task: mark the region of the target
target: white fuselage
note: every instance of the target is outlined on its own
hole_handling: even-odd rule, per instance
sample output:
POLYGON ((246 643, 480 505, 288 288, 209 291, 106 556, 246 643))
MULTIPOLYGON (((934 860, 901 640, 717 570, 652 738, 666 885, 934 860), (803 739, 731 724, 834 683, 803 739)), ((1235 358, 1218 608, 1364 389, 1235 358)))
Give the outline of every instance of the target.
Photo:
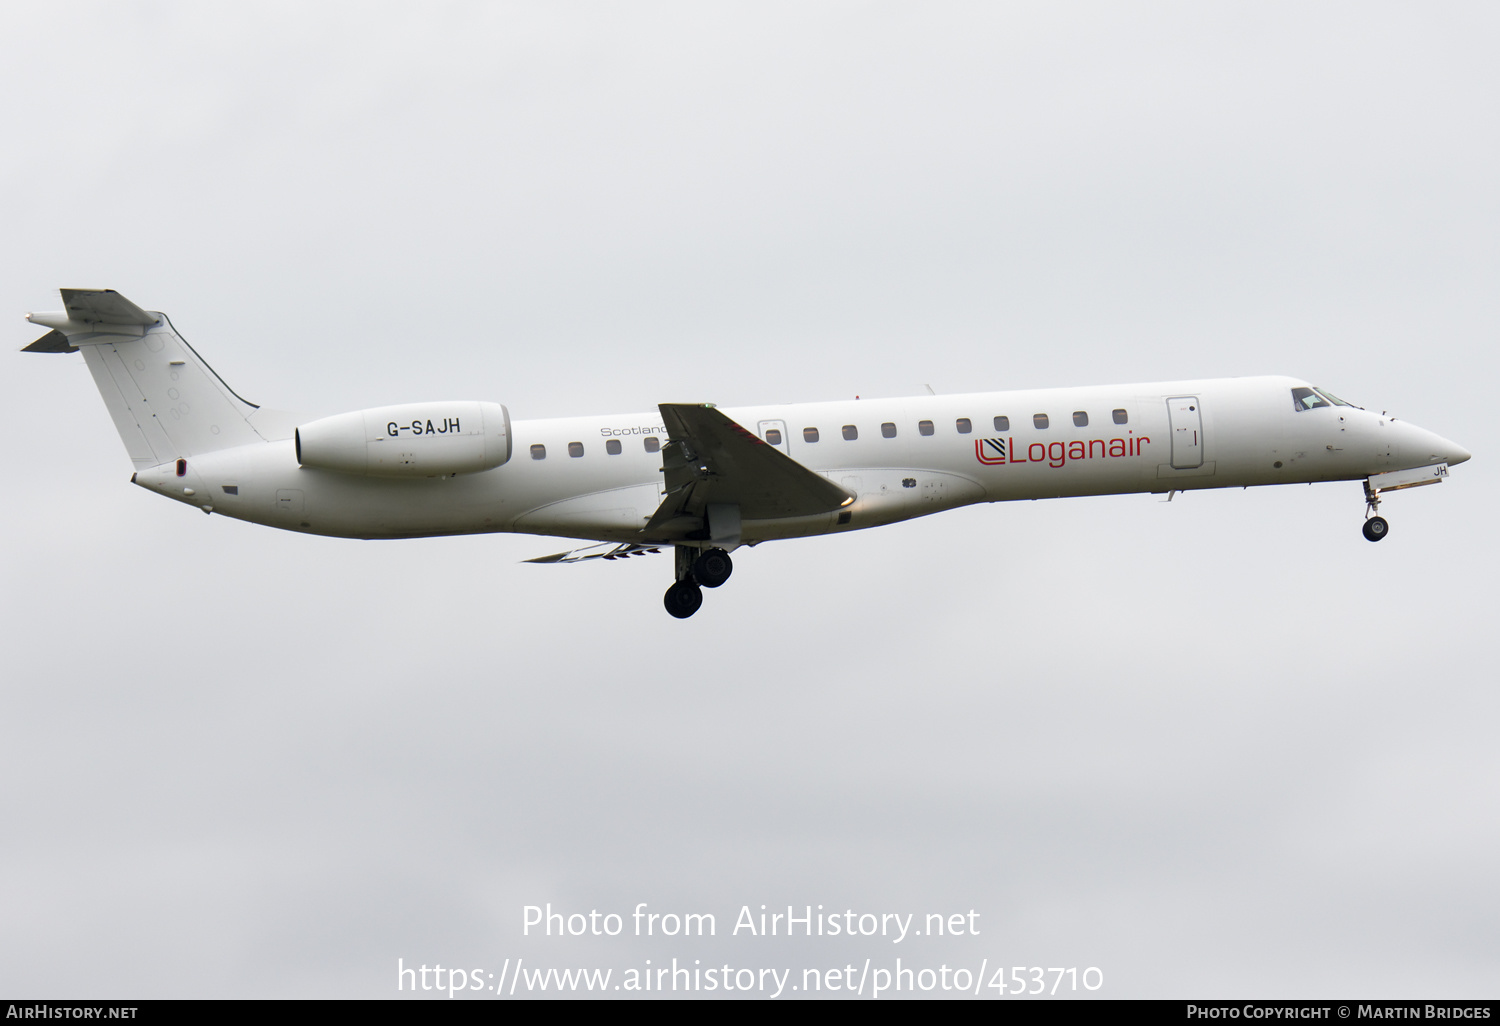
MULTIPOLYGON (((741 543, 873 527, 977 502, 1362 479, 1382 472, 1467 460, 1461 447, 1414 425, 1345 404, 1295 409, 1291 391, 1307 383, 1287 377, 1255 377, 734 408, 723 414, 857 497, 846 509, 805 518, 744 521, 741 543)), ((663 499, 660 445, 669 441, 659 412, 510 422, 511 456, 503 465, 483 472, 426 478, 390 479, 300 467, 290 438, 195 455, 180 476, 174 463, 136 472, 135 483, 212 512, 284 529, 339 537, 388 538, 511 531, 603 541, 633 542, 663 499)))

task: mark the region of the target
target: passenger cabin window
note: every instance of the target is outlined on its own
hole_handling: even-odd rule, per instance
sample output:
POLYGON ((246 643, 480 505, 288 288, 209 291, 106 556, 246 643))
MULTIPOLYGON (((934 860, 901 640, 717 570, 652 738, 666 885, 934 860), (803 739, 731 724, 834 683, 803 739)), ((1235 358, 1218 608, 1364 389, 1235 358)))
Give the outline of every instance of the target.
POLYGON ((956 428, 959 434, 967 434, 972 432, 972 421, 968 418, 958 418, 956 421, 956 428))
POLYGON ((546 458, 546 448, 544 444, 534 444, 530 446, 531 459, 536 460, 541 460, 546 458))
POLYGON ((1294 411, 1300 412, 1317 408, 1331 408, 1333 404, 1310 388, 1304 387, 1298 387, 1291 390, 1294 411))
POLYGON ((922 436, 932 436, 935 431, 934 423, 929 420, 921 420, 918 425, 919 434, 922 436))
POLYGON ((644 438, 644 447, 646 452, 651 453, 657 453, 661 448, 659 439, 653 436, 648 436, 644 438))
POLYGON ((1122 425, 1128 423, 1128 413, 1124 408, 1112 410, 1113 422, 1118 425, 1122 425))
POLYGON ((606 452, 610 455, 619 455, 622 451, 622 443, 617 439, 610 439, 606 441, 606 452))
POLYGON ((765 437, 765 441, 772 446, 778 446, 782 444, 782 432, 778 429, 772 428, 766 430, 765 437))
POLYGON ((1005 432, 1010 430, 1010 424, 1008 416, 997 416, 993 418, 994 428, 997 432, 1005 432))
POLYGON ((881 432, 883 437, 888 438, 892 438, 896 437, 897 433, 896 425, 892 422, 884 422, 881 426, 881 432))
POLYGON ((1076 427, 1084 427, 1088 426, 1089 418, 1086 411, 1075 411, 1073 414, 1073 422, 1076 427))
POLYGON ((1033 420, 1035 428, 1041 430, 1049 428, 1049 419, 1047 414, 1043 413, 1034 414, 1033 420))
POLYGON ((815 427, 806 427, 803 431, 804 441, 808 443, 815 443, 819 441, 819 430, 815 427))
POLYGON ((858 437, 858 428, 854 425, 844 425, 842 429, 843 438, 846 440, 856 440, 858 437))
POLYGON ((568 443, 568 447, 569 457, 578 458, 584 456, 584 447, 582 442, 578 441, 568 443))

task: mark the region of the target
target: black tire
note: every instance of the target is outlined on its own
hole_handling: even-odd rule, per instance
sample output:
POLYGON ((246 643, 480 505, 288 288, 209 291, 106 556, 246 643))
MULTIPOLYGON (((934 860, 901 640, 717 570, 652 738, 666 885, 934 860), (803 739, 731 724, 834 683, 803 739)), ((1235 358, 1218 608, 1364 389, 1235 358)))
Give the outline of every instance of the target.
POLYGON ((695 582, 683 580, 676 583, 667 590, 664 597, 664 605, 668 613, 677 619, 686 619, 695 614, 702 605, 702 592, 695 582))
POLYGON ((728 581, 733 569, 732 559, 724 549, 715 548, 708 550, 698 557, 692 568, 693 577, 701 587, 716 588, 728 581))
POLYGON ((1371 542, 1377 542, 1381 540, 1387 535, 1389 528, 1388 522, 1384 518, 1377 516, 1365 520, 1362 530, 1363 536, 1371 542))

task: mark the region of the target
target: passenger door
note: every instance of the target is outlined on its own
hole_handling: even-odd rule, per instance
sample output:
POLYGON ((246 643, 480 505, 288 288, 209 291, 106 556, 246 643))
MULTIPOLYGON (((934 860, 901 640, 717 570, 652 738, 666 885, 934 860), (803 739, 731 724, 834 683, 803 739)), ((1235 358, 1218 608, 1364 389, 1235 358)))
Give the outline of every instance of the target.
POLYGON ((1200 467, 1203 463, 1203 439, 1201 407, 1198 397, 1192 396, 1167 398, 1172 437, 1171 450, 1171 466, 1175 469, 1188 469, 1200 467))

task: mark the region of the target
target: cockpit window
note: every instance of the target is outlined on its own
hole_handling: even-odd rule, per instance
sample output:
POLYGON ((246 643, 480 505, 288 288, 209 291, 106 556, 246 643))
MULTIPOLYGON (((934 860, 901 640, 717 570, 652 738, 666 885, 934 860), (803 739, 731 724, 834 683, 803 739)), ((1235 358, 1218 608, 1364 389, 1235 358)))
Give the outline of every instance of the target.
POLYGON ((1337 406, 1352 406, 1352 404, 1348 403, 1324 389, 1318 387, 1317 393, 1337 406))
POLYGON ((1333 404, 1309 387, 1299 387, 1291 390, 1294 410, 1299 412, 1319 408, 1331 408, 1333 404))

